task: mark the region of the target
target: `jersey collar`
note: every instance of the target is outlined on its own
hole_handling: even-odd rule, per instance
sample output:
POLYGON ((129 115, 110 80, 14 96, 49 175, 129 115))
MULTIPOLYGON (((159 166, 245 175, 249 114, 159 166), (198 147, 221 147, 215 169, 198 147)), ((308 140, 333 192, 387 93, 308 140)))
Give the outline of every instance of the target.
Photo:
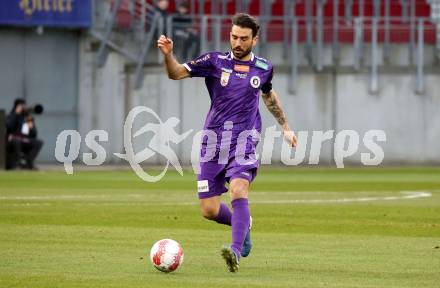
POLYGON ((251 56, 250 60, 246 61, 243 61, 239 59, 236 59, 234 56, 233 51, 230 51, 231 59, 234 60, 242 62, 253 62, 255 57, 254 53, 253 52, 249 53, 251 54, 251 56))

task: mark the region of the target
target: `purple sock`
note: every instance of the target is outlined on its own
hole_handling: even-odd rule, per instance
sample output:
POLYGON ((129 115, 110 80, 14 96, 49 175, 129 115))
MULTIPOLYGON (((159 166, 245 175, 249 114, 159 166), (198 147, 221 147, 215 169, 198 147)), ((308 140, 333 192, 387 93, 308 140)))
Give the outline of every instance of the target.
POLYGON ((215 220, 217 223, 224 224, 230 226, 231 226, 231 222, 232 214, 229 208, 225 203, 221 202, 219 212, 215 220))
POLYGON ((250 213, 248 204, 248 200, 245 198, 240 198, 232 201, 233 212, 231 221, 232 225, 232 243, 231 247, 237 254, 237 256, 240 256, 240 252, 242 248, 246 235, 248 232, 250 221, 250 213))

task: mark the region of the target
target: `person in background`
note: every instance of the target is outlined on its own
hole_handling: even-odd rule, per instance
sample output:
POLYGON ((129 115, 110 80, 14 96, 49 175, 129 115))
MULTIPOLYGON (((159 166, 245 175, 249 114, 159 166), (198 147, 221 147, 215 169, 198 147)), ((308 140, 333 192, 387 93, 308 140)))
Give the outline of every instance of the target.
POLYGON ((162 33, 166 31, 167 19, 170 14, 169 11, 169 4, 170 6, 169 0, 158 0, 155 2, 154 9, 155 11, 159 13, 162 18, 162 25, 163 31, 162 31, 158 33, 162 33))
POLYGON ((35 125, 34 119, 29 110, 25 106, 26 103, 24 99, 18 99, 14 100, 14 105, 10 113, 6 119, 7 141, 7 160, 6 169, 13 169, 21 168, 25 169, 36 170, 34 162, 43 145, 43 141, 37 138, 37 129, 35 125))
POLYGON ((197 29, 194 29, 193 21, 190 16, 189 3, 187 2, 181 2, 177 8, 177 13, 173 17, 173 25, 174 37, 176 41, 178 46, 182 47, 178 56, 179 60, 184 61, 194 58, 200 53, 200 39, 197 33, 197 29))

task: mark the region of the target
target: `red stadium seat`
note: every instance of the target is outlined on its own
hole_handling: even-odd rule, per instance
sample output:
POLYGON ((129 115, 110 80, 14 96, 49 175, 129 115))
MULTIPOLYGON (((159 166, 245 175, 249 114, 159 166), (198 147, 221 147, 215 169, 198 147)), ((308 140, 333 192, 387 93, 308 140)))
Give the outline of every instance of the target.
MULTIPOLYGON (((390 41, 397 43, 407 43, 410 39, 410 23, 394 20, 390 22, 391 31, 390 34, 390 41)), ((324 6, 324 12, 325 21, 324 42, 331 42, 333 38, 332 34, 333 16, 333 0, 328 0, 324 6)), ((339 42, 353 43, 354 31, 353 22, 339 21, 339 42)), ((268 35, 268 41, 282 41, 283 36, 282 29, 282 22, 278 20, 269 22, 268 35)), ((425 0, 416 0, 416 6, 415 13, 417 17, 429 18, 430 14, 430 4, 425 0)), ((398 18, 404 15, 400 0, 390 0, 390 16, 398 18)), ((435 43, 435 26, 430 23, 425 23, 424 39, 426 43, 435 43)), ((283 5, 283 0, 274 0, 272 6, 272 15, 277 16, 284 16, 283 5)), ((373 0, 364 0, 364 16, 368 18, 373 16, 374 12, 374 7, 373 0)), ((260 0, 252 0, 249 6, 251 15, 260 15, 260 0)), ((305 0, 296 4, 295 11, 296 16, 301 17, 305 17, 305 0)), ((299 21, 299 39, 302 43, 306 38, 306 29, 304 21, 299 21)), ((371 41, 371 24, 367 21, 364 28, 364 39, 366 42, 371 41)), ((381 42, 385 40, 384 21, 379 22, 379 34, 378 41, 381 42)), ((358 1, 353 1, 352 12, 352 17, 358 17, 360 13, 358 1)), ((344 18, 345 14, 345 1, 339 0, 338 15, 344 18)), ((230 1, 227 8, 228 15, 233 15, 235 12, 235 1, 230 1)), ((206 1, 203 10, 203 14, 208 15, 211 13, 211 1, 206 1)), ((380 10, 380 15, 385 16, 385 4, 382 0, 380 10)), ((223 40, 227 40, 228 36, 228 31, 223 31, 222 36, 223 40)), ((313 12, 316 16, 316 2, 314 1, 313 12)), ((198 1, 195 1, 196 5, 196 13, 199 13, 198 1)))
MULTIPOLYGON (((131 29, 133 18, 138 20, 142 14, 142 1, 152 5, 154 0, 136 0, 134 12, 131 12, 129 6, 130 0, 121 0, 121 4, 117 13, 116 26, 120 29, 131 29)), ((391 32, 390 33, 390 42, 403 43, 410 41, 410 23, 399 20, 390 21, 391 32)), ((324 42, 331 42, 333 38, 333 0, 328 0, 324 6, 324 42)), ((353 22, 340 20, 339 23, 339 41, 343 43, 349 43, 353 42, 354 32, 353 22)), ((269 22, 268 32, 268 41, 274 41, 279 42, 283 40, 283 23, 280 19, 269 22)), ((415 13, 417 17, 430 18, 430 5, 424 0, 417 0, 415 13)), ((390 0, 390 16, 398 18, 404 15, 400 0, 390 0)), ((426 43, 435 43, 435 26, 431 23, 425 23, 425 35, 424 39, 426 43)), ((272 15, 277 16, 284 16, 283 0, 274 0, 272 6, 272 15)), ((373 0, 364 0, 364 16, 368 18, 373 16, 374 12, 374 7, 373 0)), ((260 15, 260 0, 252 0, 249 6, 251 15, 260 15)), ((295 15, 299 17, 305 17, 305 1, 300 1, 295 8, 295 15)), ((299 21, 299 41, 302 42, 306 40, 306 29, 304 21, 299 21)), ((371 26, 368 20, 364 24, 364 41, 371 41, 371 26)), ((384 21, 380 21, 379 26, 379 33, 378 42, 384 41, 385 36, 384 27, 384 21)), ((358 17, 360 12, 358 1, 353 1, 352 12, 352 17, 358 17)), ((345 1, 339 0, 338 13, 340 17, 345 17, 345 1)), ((210 15, 212 1, 206 0, 203 9, 203 14, 210 15)), ((228 15, 233 15, 235 12, 235 1, 229 1, 227 8, 228 15)), ((380 10, 380 16, 385 16, 385 4, 382 0, 380 10)), ((223 29, 222 34, 222 39, 227 41, 229 32, 223 29)), ((170 12, 176 10, 175 1, 170 1, 170 12)), ((195 5, 195 11, 198 15, 200 9, 198 1, 194 1, 195 5)), ((313 13, 315 16, 317 10, 316 3, 314 2, 313 13)))

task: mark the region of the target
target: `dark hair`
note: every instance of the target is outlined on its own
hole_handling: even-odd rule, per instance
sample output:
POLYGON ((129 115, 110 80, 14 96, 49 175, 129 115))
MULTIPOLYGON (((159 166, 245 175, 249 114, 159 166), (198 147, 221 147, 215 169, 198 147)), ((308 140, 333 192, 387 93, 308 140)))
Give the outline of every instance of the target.
POLYGON ((18 105, 22 105, 26 104, 26 100, 22 98, 18 98, 14 100, 14 104, 12 110, 15 110, 18 105))
POLYGON ((256 19, 248 14, 244 13, 238 13, 233 16, 232 20, 232 24, 243 28, 248 28, 252 30, 252 33, 253 37, 257 36, 260 27, 256 19))
POLYGON ((180 3, 178 7, 179 8, 181 8, 190 9, 190 5, 189 2, 184 1, 180 3))

